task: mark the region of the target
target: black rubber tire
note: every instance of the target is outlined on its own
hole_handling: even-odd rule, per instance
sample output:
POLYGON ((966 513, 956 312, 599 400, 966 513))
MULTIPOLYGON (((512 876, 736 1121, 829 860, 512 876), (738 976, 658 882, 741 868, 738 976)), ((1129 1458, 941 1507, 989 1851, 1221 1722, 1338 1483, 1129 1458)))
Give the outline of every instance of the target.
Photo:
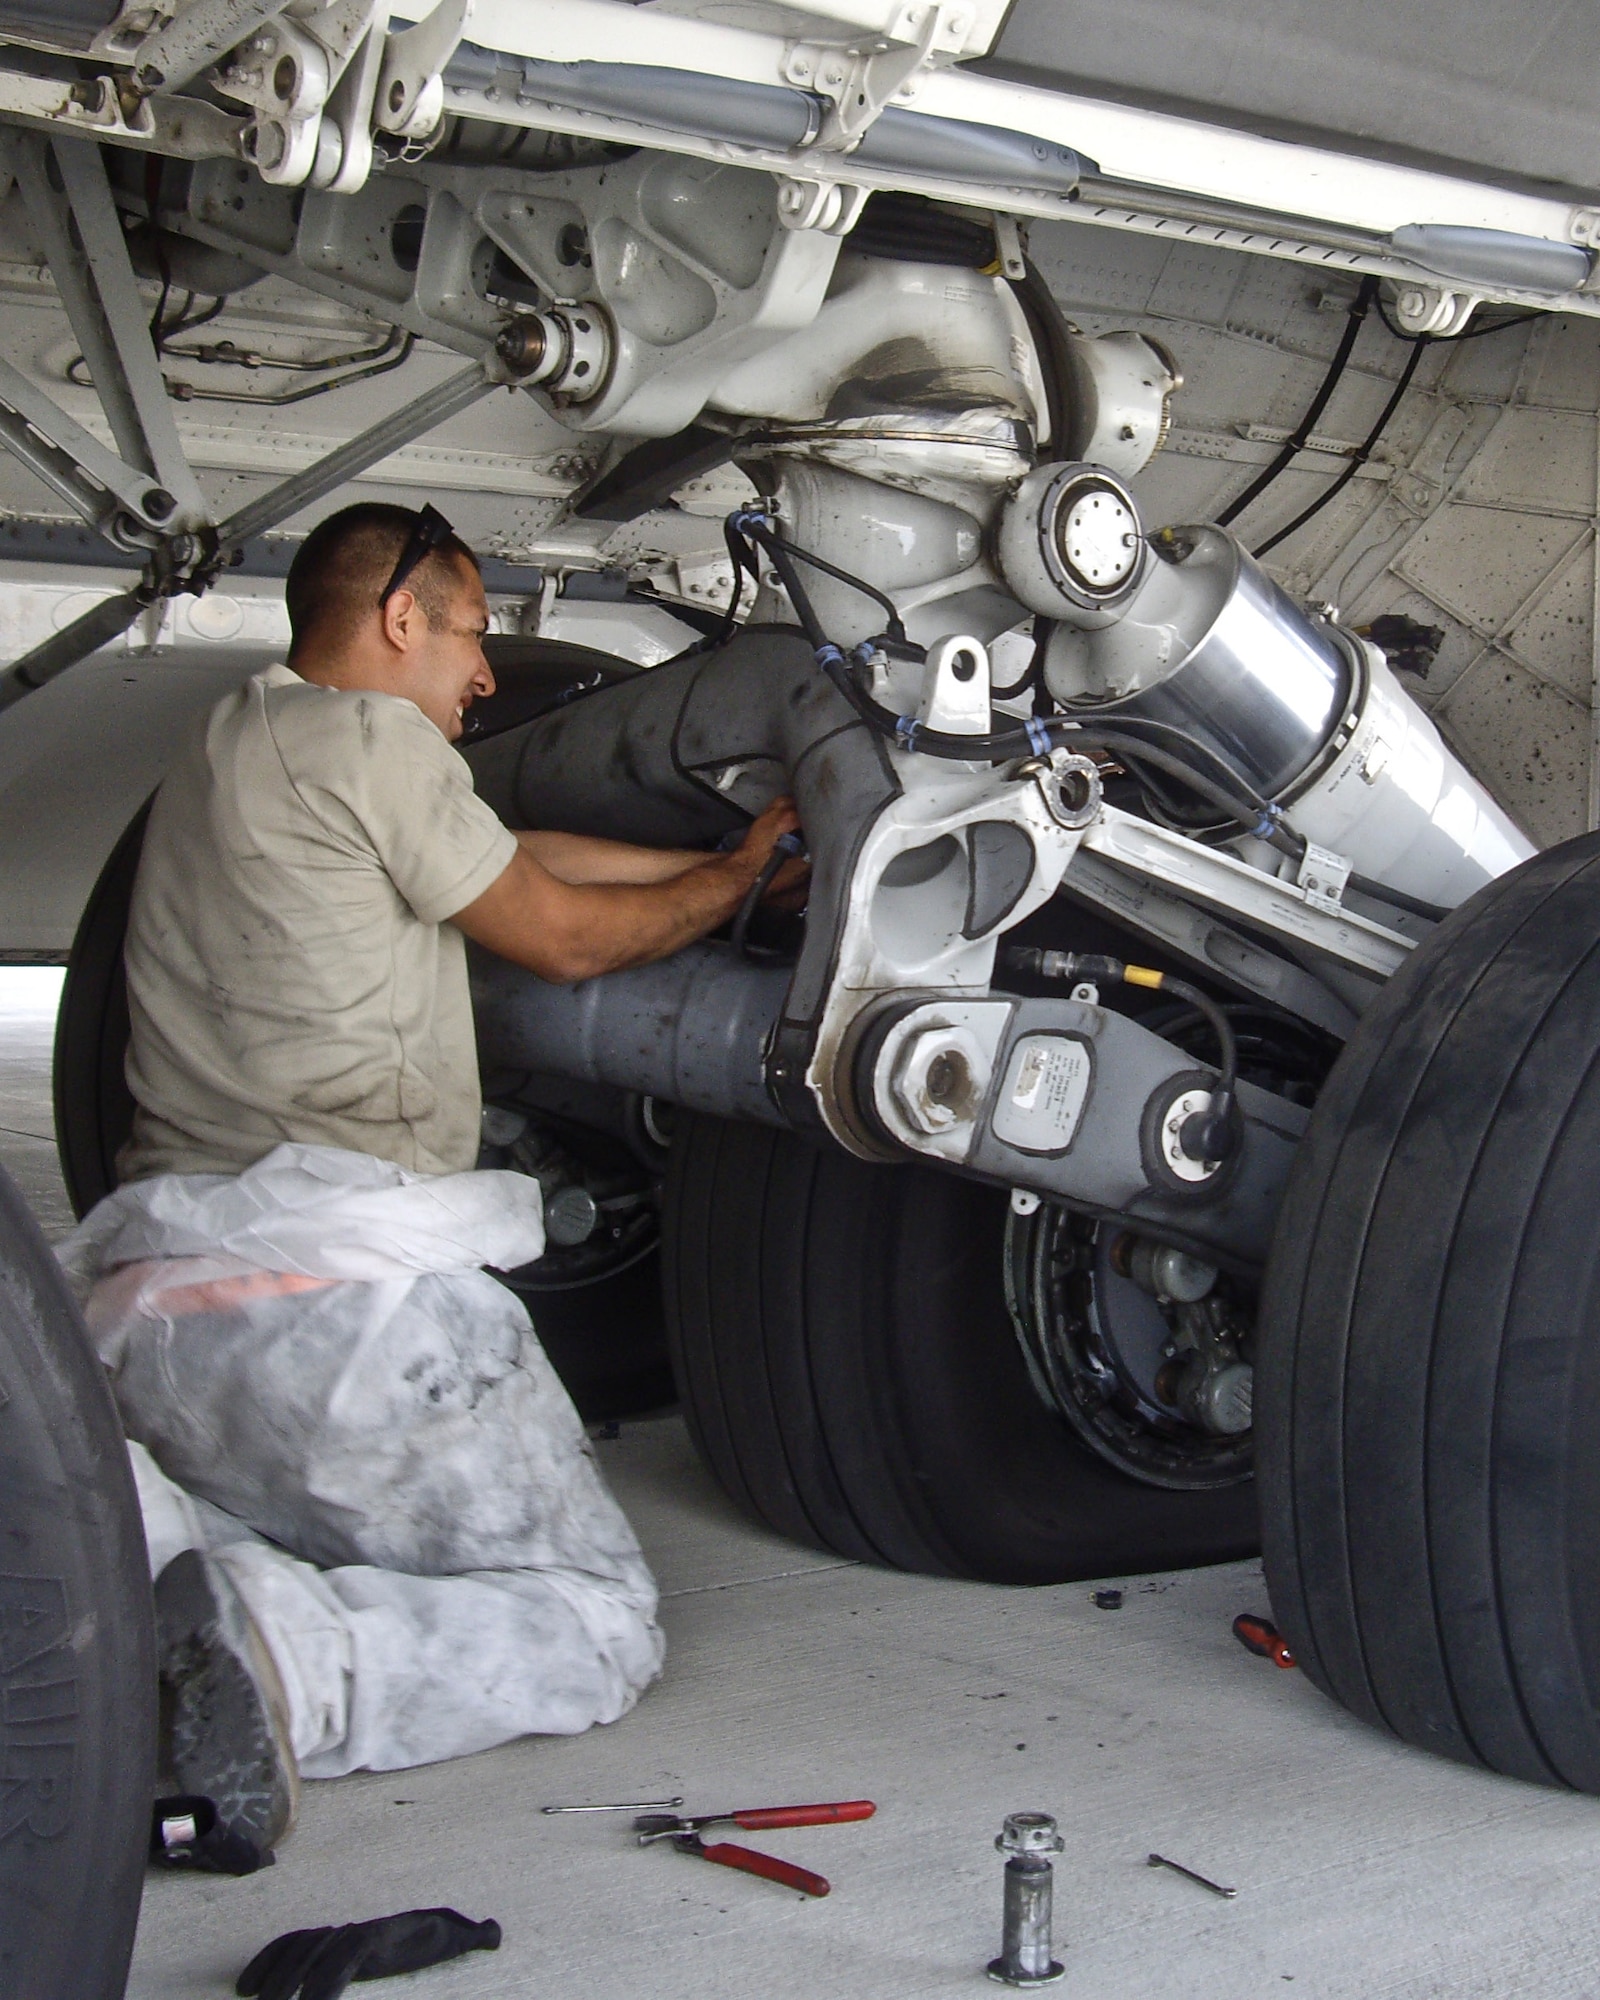
POLYGON ((1411 1743, 1524 1779, 1600 1793, 1600 1252, 1595 1163, 1600 1154, 1600 837, 1586 836, 1535 858, 1481 892, 1417 951, 1362 1021, 1318 1103, 1280 1215, 1261 1318, 1256 1410, 1267 1577, 1276 1619, 1313 1682, 1353 1712, 1411 1743))
POLYGON ((931 1168, 869 1165, 841 1150, 767 1128, 684 1116, 675 1133, 663 1215, 663 1268, 668 1330, 680 1394, 699 1453, 724 1489, 753 1516, 795 1541, 898 1569, 1006 1583, 1046 1583, 1222 1562, 1254 1552, 1256 1509, 1250 1484, 1212 1493, 1169 1492, 1137 1484, 1090 1454, 1033 1391, 1002 1292, 1005 1195, 931 1168))
POLYGON ((616 1274, 579 1287, 551 1291, 511 1279, 511 1286, 523 1300, 545 1351, 586 1424, 631 1418, 672 1406, 677 1398, 663 1323, 659 1251, 652 1252, 616 1274))
POLYGON ((156 1673, 152 1597, 139 1511, 120 1427, 104 1376, 59 1269, 10 1178, 0 1170, 0 1937, 0 1992, 9 2000, 117 2000, 126 1987, 147 1855, 156 1758, 156 1673))
POLYGON ((100 873, 77 926, 58 1012, 53 1061, 55 1128, 64 1181, 74 1210, 80 1218, 117 1185, 114 1159, 130 1132, 135 1104, 123 1073, 130 1028, 122 948, 149 809, 148 801, 124 832, 100 873))

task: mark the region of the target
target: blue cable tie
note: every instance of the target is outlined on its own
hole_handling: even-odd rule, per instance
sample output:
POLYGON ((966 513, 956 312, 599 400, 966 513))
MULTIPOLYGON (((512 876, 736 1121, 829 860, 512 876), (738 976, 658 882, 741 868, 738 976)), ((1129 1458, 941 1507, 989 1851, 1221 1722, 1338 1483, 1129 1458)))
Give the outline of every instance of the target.
POLYGON ((1031 717, 1026 719, 1024 726, 1030 746, 1037 755, 1048 755, 1052 747, 1052 742, 1048 724, 1039 718, 1031 717))
POLYGON ((899 746, 908 751, 915 750, 915 738, 924 725, 916 718, 909 716, 900 716, 896 723, 896 741, 899 746))
POLYGON ((1263 810, 1255 825, 1251 830, 1253 836, 1265 840, 1270 840, 1284 817, 1282 808, 1275 803, 1269 803, 1263 810))

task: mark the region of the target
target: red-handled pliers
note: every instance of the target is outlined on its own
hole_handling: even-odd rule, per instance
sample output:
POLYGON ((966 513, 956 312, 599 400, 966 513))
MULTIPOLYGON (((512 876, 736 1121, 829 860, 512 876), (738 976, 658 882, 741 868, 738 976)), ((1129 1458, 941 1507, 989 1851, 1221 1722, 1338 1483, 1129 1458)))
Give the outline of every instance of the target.
POLYGON ((805 1805, 746 1809, 687 1818, 667 1813, 642 1815, 633 1821, 640 1846, 668 1838, 680 1852, 768 1879, 814 1897, 827 1896, 831 1886, 825 1877, 774 1857, 726 1841, 708 1845, 700 1838, 703 1828, 728 1822, 750 1831, 859 1821, 872 1817, 876 1809, 873 1801, 855 1800, 805 1805))

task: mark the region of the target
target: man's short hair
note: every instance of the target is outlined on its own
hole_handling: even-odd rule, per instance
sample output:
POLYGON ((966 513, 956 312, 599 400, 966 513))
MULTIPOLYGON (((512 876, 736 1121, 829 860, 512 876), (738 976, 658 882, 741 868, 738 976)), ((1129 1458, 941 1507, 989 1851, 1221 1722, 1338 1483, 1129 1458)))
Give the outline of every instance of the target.
MULTIPOLYGON (((285 598, 291 629, 290 657, 313 637, 338 644, 378 607, 379 600, 419 518, 417 511, 390 503, 362 501, 329 515, 306 536, 293 560, 286 579, 285 598)), ((460 580, 453 559, 462 558, 479 570, 476 554, 454 533, 419 562, 402 586, 413 593, 431 628, 447 622, 460 580)))

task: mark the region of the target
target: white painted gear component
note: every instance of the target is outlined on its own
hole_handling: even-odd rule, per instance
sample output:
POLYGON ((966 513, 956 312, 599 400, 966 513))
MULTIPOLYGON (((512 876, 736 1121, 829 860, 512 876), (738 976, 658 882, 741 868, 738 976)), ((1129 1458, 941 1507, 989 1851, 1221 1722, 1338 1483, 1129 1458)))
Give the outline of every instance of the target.
POLYGON ((1064 446, 1076 457, 1126 478, 1142 470, 1161 448, 1170 426, 1172 397, 1184 381, 1175 359, 1160 342, 1135 331, 1119 331, 1097 336, 1070 335, 1067 347, 1072 366, 1074 411, 1064 446))
POLYGON ((1057 551, 1070 576, 1093 594, 1114 592, 1126 584, 1138 561, 1138 524, 1130 504, 1117 492, 1102 485, 1087 485, 1058 510, 1052 524, 1057 551))
POLYGON ((999 564, 1008 586, 1017 599, 1041 615, 1084 628, 1112 623, 1137 590, 1148 569, 1148 550, 1136 502, 1121 480, 1101 466, 1075 463, 1048 463, 1034 469, 1019 484, 1002 511, 998 537, 999 564))

